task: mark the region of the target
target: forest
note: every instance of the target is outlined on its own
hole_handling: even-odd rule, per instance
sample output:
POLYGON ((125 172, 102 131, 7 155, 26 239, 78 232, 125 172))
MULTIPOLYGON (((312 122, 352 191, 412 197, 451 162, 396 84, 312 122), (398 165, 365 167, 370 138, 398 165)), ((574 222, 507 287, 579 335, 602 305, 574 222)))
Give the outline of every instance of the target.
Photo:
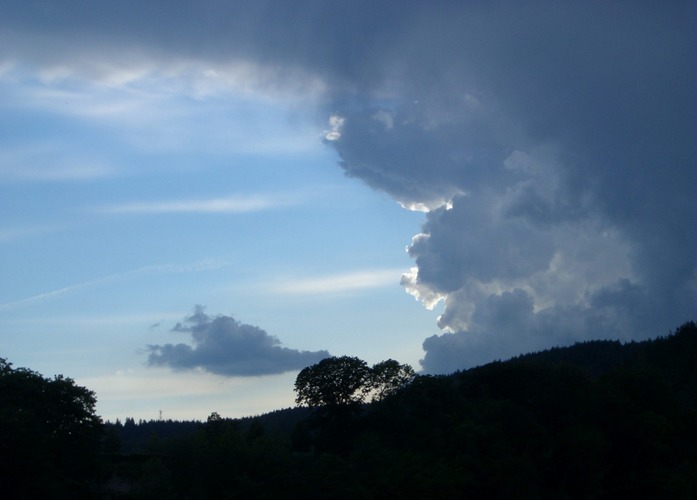
POLYGON ((204 423, 164 420, 103 422, 95 413, 96 394, 63 376, 50 378, 0 359, 0 437, 3 451, 0 473, 4 498, 171 498, 175 499, 242 498, 543 498, 697 498, 697 324, 689 322, 667 336, 641 342, 591 341, 521 356, 442 376, 416 375, 410 367, 390 360, 371 366, 355 357, 328 358, 300 372, 296 381, 297 406, 250 418, 226 419, 213 411, 204 423))

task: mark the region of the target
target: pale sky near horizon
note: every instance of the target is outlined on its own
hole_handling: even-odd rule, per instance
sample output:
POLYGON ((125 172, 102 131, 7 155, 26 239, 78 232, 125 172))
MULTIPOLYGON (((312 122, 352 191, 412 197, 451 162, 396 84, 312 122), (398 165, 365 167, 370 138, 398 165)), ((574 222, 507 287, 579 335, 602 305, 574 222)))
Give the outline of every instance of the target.
POLYGON ((233 418, 292 406, 296 372, 328 355, 353 355, 374 363, 391 357, 428 373, 445 373, 535 350, 596 338, 636 340, 664 334, 694 318, 697 301, 697 64, 697 7, 693 3, 573 2, 178 1, 0 1, 0 357, 50 376, 61 372, 98 393, 98 411, 105 419, 144 418, 203 419, 213 411, 233 418))

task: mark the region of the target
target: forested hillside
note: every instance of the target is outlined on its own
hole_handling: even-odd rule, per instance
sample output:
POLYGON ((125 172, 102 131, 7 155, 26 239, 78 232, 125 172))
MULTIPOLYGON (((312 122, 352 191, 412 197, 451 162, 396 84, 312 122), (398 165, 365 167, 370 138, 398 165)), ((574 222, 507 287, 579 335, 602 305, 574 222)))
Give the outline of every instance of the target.
MULTIPOLYGON (((373 403, 348 406, 318 403, 313 406, 282 410, 254 418, 231 420, 212 413, 206 422, 175 422, 167 421, 111 423, 104 425, 98 475, 91 490, 96 497, 124 498, 487 498, 697 498, 697 325, 689 322, 667 337, 636 343, 595 341, 518 357, 445 376, 415 376, 408 384, 373 403)), ((17 434, 7 431, 18 423, 5 419, 11 399, 3 399, 4 441, 17 434)), ((38 453, 50 453, 44 444, 38 453)))

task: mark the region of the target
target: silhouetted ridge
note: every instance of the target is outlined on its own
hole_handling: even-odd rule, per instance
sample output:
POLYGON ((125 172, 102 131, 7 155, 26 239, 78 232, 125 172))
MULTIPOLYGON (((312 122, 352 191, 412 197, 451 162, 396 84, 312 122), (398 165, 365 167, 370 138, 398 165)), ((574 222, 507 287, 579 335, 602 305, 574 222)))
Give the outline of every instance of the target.
MULTIPOLYGON (((206 422, 134 421, 104 425, 100 460, 95 459, 96 448, 86 455, 96 474, 86 490, 102 498, 401 498, 513 498, 532 499, 697 498, 697 326, 688 322, 668 336, 640 342, 594 341, 548 350, 441 376, 419 376, 377 402, 346 412, 294 407, 244 419, 226 419, 213 411, 206 422)), ((26 473, 37 481, 49 479, 69 492, 72 487, 51 468, 33 470, 30 461, 13 464, 14 457, 46 455, 46 463, 75 455, 75 449, 61 440, 47 453, 39 435, 20 431, 30 429, 35 421, 5 418, 1 423, 4 441, 20 447, 4 458, 7 466, 23 465, 26 473)), ((6 363, 3 378, 7 391, 0 416, 17 415, 12 393, 24 402, 33 401, 33 383, 50 383, 31 371, 15 371, 6 363)), ((15 480, 16 494, 25 483, 15 480)), ((91 394, 76 386, 77 393, 91 394)))

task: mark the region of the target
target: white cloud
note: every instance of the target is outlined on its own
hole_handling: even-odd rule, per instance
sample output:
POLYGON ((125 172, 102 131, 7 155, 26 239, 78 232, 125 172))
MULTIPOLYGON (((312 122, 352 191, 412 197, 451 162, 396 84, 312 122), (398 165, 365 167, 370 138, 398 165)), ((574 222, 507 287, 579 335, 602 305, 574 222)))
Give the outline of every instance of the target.
POLYGON ((356 290, 398 285, 402 269, 375 269, 349 272, 310 278, 289 279, 275 284, 270 287, 271 291, 275 293, 296 295, 301 294, 325 294, 338 293, 356 290))
POLYGON ((328 141, 336 141, 340 139, 343 126, 344 126, 345 119, 338 115, 331 115, 328 121, 329 125, 329 130, 324 131, 323 136, 328 141))
POLYGON ((433 290, 430 287, 420 284, 418 280, 418 267, 413 267, 407 272, 402 274, 400 285, 404 286, 405 290, 417 300, 421 301, 426 308, 430 310, 434 309, 436 305, 447 297, 447 294, 443 294, 433 290))
MULTIPOLYGON (((0 100, 0 109, 41 113, 49 118, 49 123, 57 118, 68 120, 72 131, 81 126, 87 134, 96 127, 107 134, 109 145, 120 144, 139 151, 199 151, 206 154, 227 153, 247 153, 271 155, 300 153, 318 150, 321 146, 312 114, 322 97, 315 84, 294 84, 290 76, 287 81, 279 77, 277 90, 269 83, 275 79, 259 70, 260 75, 246 64, 243 69, 226 68, 206 69, 205 62, 172 64, 168 67, 159 68, 156 60, 103 70, 96 75, 69 67, 40 77, 36 69, 24 67, 0 78, 3 96, 0 100), (284 92, 284 85, 295 86, 293 91, 284 92)), ((99 163, 89 171, 90 162, 71 160, 78 150, 85 150, 84 144, 75 143, 74 132, 63 146, 64 153, 53 158, 49 165, 59 162, 64 167, 60 170, 32 166, 35 172, 26 166, 14 170, 15 176, 34 177, 49 177, 53 171, 65 172, 65 177, 82 177, 98 174, 99 163)), ((55 134, 60 142, 65 141, 63 130, 58 126, 42 131, 42 138, 55 134)))
POLYGON ((159 214, 182 213, 241 213, 258 211, 290 206, 299 202, 290 196, 235 195, 222 198, 173 200, 156 202, 135 202, 99 207, 96 211, 111 214, 159 214))

